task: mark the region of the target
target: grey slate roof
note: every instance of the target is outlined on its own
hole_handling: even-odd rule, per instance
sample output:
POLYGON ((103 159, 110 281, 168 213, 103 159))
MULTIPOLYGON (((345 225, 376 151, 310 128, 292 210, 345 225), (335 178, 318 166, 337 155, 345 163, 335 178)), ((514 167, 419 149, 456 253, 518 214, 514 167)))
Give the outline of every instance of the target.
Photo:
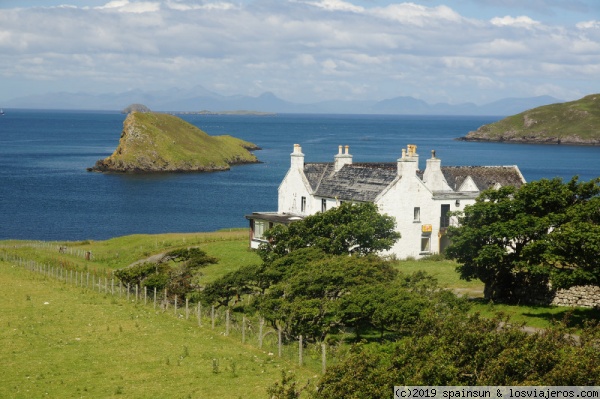
MULTIPOLYGON (((355 163, 344 166, 335 174, 333 163, 306 163, 304 167, 304 173, 315 195, 320 197, 363 202, 373 202, 378 195, 397 177, 397 163, 355 163)), ((481 191, 493 187, 498 183, 503 186, 510 185, 520 187, 523 183, 522 176, 515 166, 448 166, 440 168, 444 177, 453 190, 457 190, 469 175, 481 191)), ((423 179, 423 171, 419 170, 416 174, 418 178, 423 179)))
POLYGON ((344 166, 336 173, 334 173, 334 164, 329 163, 325 164, 305 164, 304 172, 316 196, 330 198, 336 198, 340 200, 348 200, 364 202, 372 202, 397 176, 397 168, 395 163, 356 163, 344 166))
POLYGON ((477 187, 481 191, 494 187, 498 183, 502 186, 511 186, 520 187, 523 183, 522 176, 515 166, 447 166, 441 168, 443 174, 447 182, 453 190, 458 190, 467 177, 471 176, 477 187))

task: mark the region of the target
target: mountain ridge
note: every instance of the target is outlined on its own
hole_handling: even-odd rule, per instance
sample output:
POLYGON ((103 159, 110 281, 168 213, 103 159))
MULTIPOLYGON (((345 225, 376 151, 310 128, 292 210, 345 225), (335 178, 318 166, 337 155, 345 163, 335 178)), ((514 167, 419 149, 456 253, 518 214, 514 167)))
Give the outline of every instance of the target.
POLYGON ((133 90, 117 93, 94 94, 81 92, 76 93, 62 92, 20 97, 9 100, 4 104, 5 108, 91 110, 120 110, 129 104, 138 103, 145 104, 152 109, 167 112, 196 112, 202 110, 218 112, 242 109, 273 113, 304 113, 361 114, 433 115, 492 115, 505 116, 543 105, 562 102, 562 100, 549 96, 540 96, 524 98, 508 98, 481 105, 470 103, 455 104, 441 103, 430 104, 422 100, 408 96, 399 96, 378 101, 364 100, 330 100, 311 103, 297 103, 284 100, 269 91, 256 96, 235 95, 227 96, 210 91, 201 86, 185 89, 171 89, 152 91, 133 90))

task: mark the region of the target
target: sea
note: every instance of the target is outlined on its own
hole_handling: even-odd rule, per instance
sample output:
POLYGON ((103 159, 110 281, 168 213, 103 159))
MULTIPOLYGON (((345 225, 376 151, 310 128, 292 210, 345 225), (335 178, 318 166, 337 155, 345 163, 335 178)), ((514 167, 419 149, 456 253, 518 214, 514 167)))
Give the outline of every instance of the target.
POLYGON ((263 116, 251 115, 179 115, 211 135, 229 134, 257 144, 263 149, 255 153, 262 163, 234 166, 228 171, 211 173, 137 174, 104 174, 86 171, 99 159, 109 156, 118 145, 125 115, 117 112, 6 110, 0 118, 0 239, 18 239, 59 241, 102 240, 124 235, 176 232, 201 232, 248 226, 245 215, 255 211, 275 211, 277 207, 277 188, 288 170, 294 143, 301 144, 306 162, 331 162, 340 145, 349 145, 354 162, 395 162, 407 144, 416 144, 422 169, 434 149, 444 165, 518 165, 527 181, 557 177, 568 180, 577 175, 583 181, 600 176, 600 147, 463 142, 454 140, 483 125, 499 120, 502 116, 428 116, 279 114, 263 116))

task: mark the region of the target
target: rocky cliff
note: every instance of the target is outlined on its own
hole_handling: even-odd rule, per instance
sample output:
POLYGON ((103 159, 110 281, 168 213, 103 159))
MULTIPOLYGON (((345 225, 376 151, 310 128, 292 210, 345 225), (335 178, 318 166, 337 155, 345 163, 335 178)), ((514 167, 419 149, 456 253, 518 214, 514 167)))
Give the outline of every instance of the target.
POLYGON ((516 115, 511 116, 494 123, 482 126, 475 131, 469 132, 466 136, 458 139, 465 141, 478 141, 524 143, 559 144, 584 145, 600 145, 600 94, 593 94, 576 101, 553 104, 535 108, 516 115))
POLYGON ((88 171, 107 172, 137 173, 172 172, 205 172, 227 170, 232 165, 259 162, 251 151, 261 149, 254 144, 231 136, 211 136, 194 126, 175 116, 158 113, 145 113, 133 112, 126 117, 118 146, 112 155, 95 163, 88 171))

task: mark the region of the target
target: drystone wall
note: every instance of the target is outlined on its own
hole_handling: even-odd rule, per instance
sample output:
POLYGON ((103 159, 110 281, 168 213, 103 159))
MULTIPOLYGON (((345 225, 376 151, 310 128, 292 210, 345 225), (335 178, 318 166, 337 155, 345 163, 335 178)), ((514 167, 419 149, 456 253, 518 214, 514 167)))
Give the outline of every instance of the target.
POLYGON ((595 307, 600 308, 600 286, 586 285, 584 286, 575 286, 568 289, 560 289, 556 291, 552 300, 552 305, 578 307, 595 307))

